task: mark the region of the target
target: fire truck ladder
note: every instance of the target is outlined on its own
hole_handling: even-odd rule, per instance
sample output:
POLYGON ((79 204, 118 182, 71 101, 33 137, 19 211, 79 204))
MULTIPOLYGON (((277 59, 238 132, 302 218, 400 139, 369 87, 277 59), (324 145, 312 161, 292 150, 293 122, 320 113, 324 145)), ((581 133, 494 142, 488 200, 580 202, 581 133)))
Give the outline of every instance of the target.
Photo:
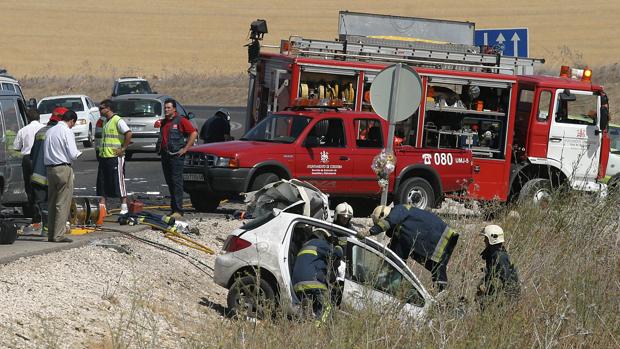
POLYGON ((418 66, 432 67, 444 69, 472 71, 489 71, 507 74, 533 74, 535 67, 544 63, 544 59, 515 57, 489 54, 484 54, 477 52, 478 48, 474 46, 447 44, 425 43, 357 37, 349 38, 345 41, 334 41, 307 39, 298 36, 291 36, 289 40, 289 54, 305 57, 311 57, 372 62, 379 61, 408 64, 418 66))

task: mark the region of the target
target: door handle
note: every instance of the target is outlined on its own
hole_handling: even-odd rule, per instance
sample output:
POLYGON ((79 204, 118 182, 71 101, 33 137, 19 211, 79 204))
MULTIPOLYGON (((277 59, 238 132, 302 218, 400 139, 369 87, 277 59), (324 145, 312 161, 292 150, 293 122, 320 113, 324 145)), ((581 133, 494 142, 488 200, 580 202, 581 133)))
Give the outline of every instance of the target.
POLYGON ((560 138, 553 137, 549 139, 552 142, 556 142, 554 143, 560 142, 563 140, 560 138))
POLYGON ((349 160, 349 157, 347 156, 340 156, 340 158, 338 159, 345 161, 349 160))

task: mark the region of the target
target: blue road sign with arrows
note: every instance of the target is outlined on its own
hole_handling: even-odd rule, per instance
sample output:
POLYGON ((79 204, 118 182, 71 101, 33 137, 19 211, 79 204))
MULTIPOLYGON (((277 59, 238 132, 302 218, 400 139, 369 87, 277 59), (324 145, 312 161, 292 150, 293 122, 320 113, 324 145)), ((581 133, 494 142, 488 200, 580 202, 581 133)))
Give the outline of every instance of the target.
POLYGON ((475 45, 480 46, 484 45, 489 46, 494 46, 498 48, 503 47, 503 55, 509 56, 528 57, 529 51, 529 45, 528 41, 529 37, 528 32, 528 28, 508 28, 506 29, 485 29, 475 30, 475 45))

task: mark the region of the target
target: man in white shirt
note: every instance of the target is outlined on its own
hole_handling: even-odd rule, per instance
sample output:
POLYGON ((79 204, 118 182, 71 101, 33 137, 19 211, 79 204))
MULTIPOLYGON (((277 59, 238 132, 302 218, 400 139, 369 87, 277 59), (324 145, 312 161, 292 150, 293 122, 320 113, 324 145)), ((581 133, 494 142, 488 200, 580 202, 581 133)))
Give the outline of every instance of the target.
POLYGON ((28 199, 28 205, 24 213, 25 216, 32 218, 32 223, 40 223, 41 217, 34 205, 34 197, 31 184, 31 178, 33 171, 33 167, 30 154, 35 139, 35 135, 44 125, 39 122, 40 117, 37 110, 32 108, 27 110, 27 118, 30 123, 19 130, 14 141, 14 149, 22 154, 22 170, 25 189, 28 199))
POLYGON ((70 206, 73 194, 73 188, 74 174, 71 166, 73 161, 77 159, 81 154, 76 145, 74 135, 71 129, 75 124, 77 120, 77 115, 74 111, 69 110, 62 116, 62 120, 58 124, 47 131, 44 143, 44 163, 47 169, 48 189, 48 199, 49 203, 48 212, 48 240, 51 242, 72 242, 72 240, 64 236, 67 230, 66 223, 69 216, 70 206))

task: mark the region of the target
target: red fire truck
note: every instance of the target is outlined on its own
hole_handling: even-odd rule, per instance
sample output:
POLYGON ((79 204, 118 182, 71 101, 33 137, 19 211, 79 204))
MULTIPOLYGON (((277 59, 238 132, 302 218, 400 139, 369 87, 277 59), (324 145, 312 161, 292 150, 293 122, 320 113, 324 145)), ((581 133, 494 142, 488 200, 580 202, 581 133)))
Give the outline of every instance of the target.
MULTIPOLYGON (((469 186, 465 197, 481 200, 499 200, 530 199, 536 202, 549 197, 553 188, 566 183, 577 190, 606 194, 606 186, 599 181, 604 177, 609 153, 609 140, 607 133, 608 114, 606 96, 602 87, 591 82, 592 70, 563 68, 560 77, 532 75, 536 66, 545 62, 540 59, 513 57, 484 53, 484 48, 434 41, 420 41, 390 36, 359 36, 342 34, 334 41, 308 39, 297 36, 282 41, 278 53, 255 49, 261 34, 250 51, 251 68, 247 110, 247 127, 251 128, 270 114, 290 108, 298 98, 321 99, 337 99, 354 112, 372 111, 369 92, 371 83, 379 71, 396 62, 406 63, 414 68, 422 78, 423 94, 419 110, 407 120, 396 125, 396 136, 403 139, 402 144, 421 149, 458 149, 471 151, 473 157, 474 181, 469 186)), ((429 164, 433 159, 426 159, 424 163, 429 164)))

